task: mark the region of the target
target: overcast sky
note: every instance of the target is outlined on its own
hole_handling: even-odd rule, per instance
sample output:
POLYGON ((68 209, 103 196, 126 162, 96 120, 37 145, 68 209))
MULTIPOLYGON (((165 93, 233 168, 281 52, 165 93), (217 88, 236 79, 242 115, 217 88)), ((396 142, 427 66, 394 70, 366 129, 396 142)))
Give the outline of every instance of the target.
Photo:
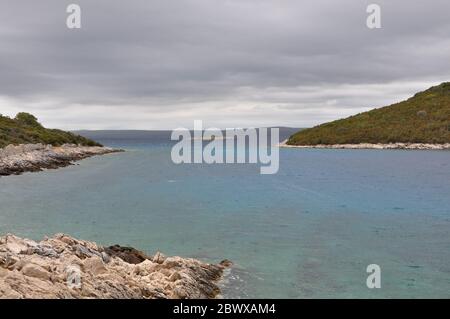
POLYGON ((67 129, 169 129, 192 126, 195 119, 203 120, 206 126, 226 127, 277 126, 306 127, 399 101, 421 90, 450 79, 450 0, 307 0, 70 0, 0 0, 0 113, 11 116, 20 111, 33 112, 45 126, 67 129), (366 27, 366 8, 369 3, 378 3, 382 9, 382 28, 374 31, 366 27), (82 11, 82 29, 72 31, 66 27, 66 8, 71 3, 80 4, 82 11))

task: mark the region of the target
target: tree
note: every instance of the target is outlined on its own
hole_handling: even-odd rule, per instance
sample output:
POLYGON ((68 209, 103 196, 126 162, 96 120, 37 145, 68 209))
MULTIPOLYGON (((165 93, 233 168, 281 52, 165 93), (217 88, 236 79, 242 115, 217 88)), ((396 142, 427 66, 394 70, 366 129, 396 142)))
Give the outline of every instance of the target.
POLYGON ((38 121, 36 117, 31 114, 23 112, 21 112, 16 115, 15 120, 20 123, 24 125, 36 127, 40 127, 42 126, 38 121))

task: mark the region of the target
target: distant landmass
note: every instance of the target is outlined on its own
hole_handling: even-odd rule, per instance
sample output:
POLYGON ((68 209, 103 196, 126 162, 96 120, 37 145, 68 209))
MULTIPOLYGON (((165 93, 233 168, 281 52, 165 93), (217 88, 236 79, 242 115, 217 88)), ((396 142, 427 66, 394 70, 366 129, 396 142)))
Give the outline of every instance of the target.
POLYGON ((329 145, 360 144, 364 143, 373 144, 408 143, 444 144, 450 143, 450 82, 446 82, 417 94, 405 101, 352 116, 348 118, 327 123, 311 128, 302 130, 294 134, 286 141, 287 145, 295 146, 306 145, 329 145))
MULTIPOLYGON (((77 130, 72 133, 78 134, 87 138, 102 142, 106 144, 113 142, 118 142, 122 140, 146 141, 150 140, 155 141, 167 142, 171 142, 171 130, 77 130)), ((300 130, 299 128, 281 127, 276 127, 279 129, 279 133, 280 141, 286 140, 290 136, 300 130)))
POLYGON ((32 144, 41 143, 47 145, 59 146, 65 144, 76 144, 86 146, 101 146, 100 144, 90 139, 73 133, 55 129, 47 129, 40 124, 35 116, 27 113, 18 113, 14 119, 0 115, 0 149, 11 144, 17 145, 22 144, 32 144))

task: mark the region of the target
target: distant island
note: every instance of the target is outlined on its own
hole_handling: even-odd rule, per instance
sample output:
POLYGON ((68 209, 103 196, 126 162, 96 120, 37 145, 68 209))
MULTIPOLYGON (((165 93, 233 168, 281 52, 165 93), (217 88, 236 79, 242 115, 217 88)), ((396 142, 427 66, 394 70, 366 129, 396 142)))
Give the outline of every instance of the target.
POLYGON ((97 155, 101 155, 121 151, 115 149, 104 147, 100 144, 90 139, 68 132, 56 129, 48 129, 43 127, 33 115, 26 113, 18 113, 14 119, 0 115, 0 176, 15 175, 25 172, 41 171, 43 169, 52 169, 67 166, 78 160, 97 155))
POLYGON ((343 119, 323 124, 297 132, 284 142, 282 146, 293 147, 340 148, 393 148, 416 149, 450 149, 450 82, 446 82, 419 93, 405 101, 359 114, 343 119))

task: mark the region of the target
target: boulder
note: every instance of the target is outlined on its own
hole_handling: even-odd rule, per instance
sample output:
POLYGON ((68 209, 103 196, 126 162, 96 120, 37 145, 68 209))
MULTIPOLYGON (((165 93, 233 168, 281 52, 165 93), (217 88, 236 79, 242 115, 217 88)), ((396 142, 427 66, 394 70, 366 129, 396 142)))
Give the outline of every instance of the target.
POLYGON ((124 261, 128 263, 134 264, 138 264, 144 261, 144 260, 151 259, 151 258, 141 251, 135 249, 131 247, 125 247, 118 245, 113 245, 115 246, 110 246, 105 248, 105 253, 112 257, 118 257, 124 261))
POLYGON ((38 265, 30 263, 22 267, 21 271, 25 276, 32 277, 44 280, 49 280, 50 278, 50 273, 42 267, 38 265))
POLYGON ((166 258, 163 254, 158 251, 153 257, 152 260, 154 263, 162 264, 165 260, 166 258))
POLYGON ((107 270, 101 258, 97 257, 91 257, 83 260, 83 264, 84 270, 95 276, 103 273, 107 272, 107 270))

